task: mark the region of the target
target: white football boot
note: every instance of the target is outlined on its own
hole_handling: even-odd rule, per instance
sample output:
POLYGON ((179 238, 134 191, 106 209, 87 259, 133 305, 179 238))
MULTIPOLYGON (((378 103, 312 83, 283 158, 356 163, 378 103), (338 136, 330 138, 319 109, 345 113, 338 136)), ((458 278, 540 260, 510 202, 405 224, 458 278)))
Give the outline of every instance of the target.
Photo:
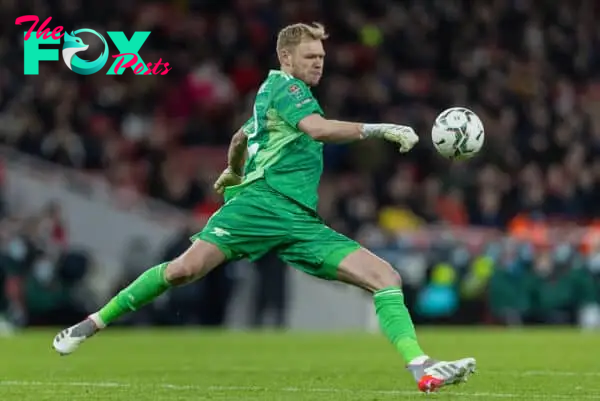
POLYGON ((466 382, 471 374, 475 373, 476 367, 476 360, 473 358, 465 358, 453 361, 437 361, 430 358, 419 364, 408 365, 407 368, 413 375, 418 385, 419 390, 426 393, 436 392, 441 388, 445 386, 466 382))
POLYGON ((53 343, 53 347, 60 355, 67 355, 72 353, 87 339, 91 337, 99 331, 98 327, 96 325, 92 320, 88 318, 77 324, 61 331, 55 337, 53 343))

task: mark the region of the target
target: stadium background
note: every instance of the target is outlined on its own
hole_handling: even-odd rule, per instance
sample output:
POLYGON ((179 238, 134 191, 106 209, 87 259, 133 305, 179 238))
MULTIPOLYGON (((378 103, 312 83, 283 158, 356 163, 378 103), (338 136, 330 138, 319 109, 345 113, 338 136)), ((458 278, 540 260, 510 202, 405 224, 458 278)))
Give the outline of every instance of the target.
MULTIPOLYGON (((325 148, 326 171, 321 186, 321 214, 335 228, 358 239, 397 267, 405 279, 407 300, 417 323, 498 324, 564 324, 597 325, 600 290, 600 243, 597 239, 600 163, 595 156, 600 145, 599 29, 595 23, 599 7, 592 1, 488 1, 272 1, 268 0, 151 2, 128 0, 116 2, 1 0, 0 5, 0 140, 2 144, 2 200, 0 230, 0 298, 4 319, 18 325, 65 325, 94 310, 144 269, 185 249, 189 233, 197 230, 221 202, 210 187, 223 166, 229 137, 247 117, 253 96, 266 71, 277 66, 273 48, 277 31, 287 23, 321 21, 329 31, 325 77, 315 92, 330 118, 413 125, 423 140, 410 154, 401 156, 388 144, 377 141, 325 148), (91 28, 103 34, 108 30, 152 31, 140 54, 146 62, 167 61, 174 68, 165 76, 104 75, 108 65, 99 73, 84 77, 69 71, 62 62, 41 62, 38 76, 24 76, 23 70, 22 28, 14 25, 16 17, 29 14, 53 18, 48 27, 91 28), (430 125, 438 111, 456 104, 471 108, 483 119, 487 141, 479 157, 467 163, 448 163, 433 152, 429 139, 430 125)), ((256 266, 245 262, 229 264, 198 283, 173 292, 120 323, 135 325, 172 325, 195 324, 241 327, 269 324, 302 329, 374 328, 369 297, 357 290, 304 277, 269 257, 256 266)), ((81 57, 95 58, 99 50, 92 45, 81 57)))

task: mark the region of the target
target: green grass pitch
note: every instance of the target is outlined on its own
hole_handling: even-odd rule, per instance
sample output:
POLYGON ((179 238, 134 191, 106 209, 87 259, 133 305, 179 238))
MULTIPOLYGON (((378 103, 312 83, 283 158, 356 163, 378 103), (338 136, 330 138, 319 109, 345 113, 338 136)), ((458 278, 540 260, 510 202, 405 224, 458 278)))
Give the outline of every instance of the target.
MULTIPOLYGON (((98 400, 156 401, 219 400, 252 401, 359 400, 363 401, 422 400, 427 396, 418 392, 415 383, 405 370, 401 359, 382 336, 355 333, 313 334, 262 332, 226 332, 199 330, 129 330, 109 329, 89 341, 73 355, 61 358, 51 349, 52 331, 28 331, 11 338, 0 338, 0 401, 59 401, 98 400)), ((583 333, 563 328, 536 330, 505 330, 445 328, 420 328, 419 333, 423 347, 432 355, 440 358, 477 357, 479 371, 465 384, 446 388, 431 397, 437 400, 600 400, 600 333, 583 333)))

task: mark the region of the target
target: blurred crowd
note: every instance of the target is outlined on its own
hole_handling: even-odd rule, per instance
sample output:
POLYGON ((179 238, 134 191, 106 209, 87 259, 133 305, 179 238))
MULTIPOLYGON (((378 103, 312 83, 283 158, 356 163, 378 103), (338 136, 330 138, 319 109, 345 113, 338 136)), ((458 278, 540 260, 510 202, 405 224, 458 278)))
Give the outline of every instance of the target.
MULTIPOLYGON (((3 22, 0 35, 0 106, 2 110, 1 140, 24 151, 58 163, 106 176, 114 185, 160 198, 179 207, 211 213, 220 202, 207 188, 220 166, 205 165, 199 150, 224 145, 248 115, 255 91, 269 69, 278 67, 273 49, 277 31, 289 22, 321 20, 328 28, 326 75, 315 92, 329 117, 370 122, 384 121, 412 124, 424 139, 410 155, 401 156, 387 144, 378 142, 326 147, 325 190, 343 203, 324 210, 328 219, 348 221, 347 203, 362 195, 364 206, 376 209, 361 220, 393 229, 403 228, 390 216, 401 207, 414 218, 401 224, 436 221, 503 227, 520 211, 579 220, 596 216, 600 164, 592 158, 600 139, 596 76, 600 33, 594 22, 599 9, 594 1, 544 2, 543 6, 530 0, 477 2, 454 0, 383 1, 287 1, 283 3, 265 0, 149 2, 24 1, 2 0, 0 6, 3 22), (15 26, 15 17, 26 14, 53 17, 50 26, 63 25, 67 30, 87 27, 100 31, 152 31, 140 53, 146 61, 168 61, 173 68, 167 75, 138 77, 129 71, 121 76, 75 74, 59 62, 42 62, 39 76, 23 75, 22 31, 30 26, 15 26), (472 163, 449 164, 434 153, 428 137, 432 120, 443 108, 462 104, 479 113, 486 127, 485 151, 472 163)), ((82 57, 97 49, 93 45, 82 57)))
MULTIPOLYGON (((469 1, 465 0, 301 0, 211 0, 88 2, 81 0, 0 0, 0 143, 65 166, 102 176, 128 195, 145 194, 206 217, 219 207, 221 200, 210 190, 212 181, 224 165, 224 150, 233 132, 248 118, 255 91, 269 69, 278 68, 274 48, 277 30, 289 23, 321 21, 332 36, 326 43, 327 55, 324 80, 314 91, 328 117, 356 121, 412 124, 423 139, 408 155, 399 155, 394 148, 380 141, 325 146, 325 170, 321 190, 321 214, 335 228, 393 256, 403 251, 395 238, 432 224, 455 227, 476 226, 510 234, 518 249, 532 249, 530 260, 519 263, 504 272, 528 271, 527 289, 543 266, 564 266, 552 259, 567 246, 573 258, 567 269, 594 276, 586 267, 598 258, 582 240, 596 231, 600 197, 600 162, 593 156, 600 148, 600 88, 597 84, 600 64, 600 28, 595 24, 600 8, 594 0, 552 1, 514 0, 469 1), (63 25, 69 31, 86 27, 97 31, 152 32, 139 53, 147 63, 161 59, 173 68, 167 75, 135 77, 130 70, 121 76, 98 74, 87 76, 76 75, 61 62, 41 62, 39 76, 23 75, 22 33, 30 26, 15 26, 15 17, 28 14, 53 18, 49 26, 63 25), (471 162, 451 163, 436 155, 429 141, 430 124, 441 110, 458 104, 474 110, 484 122, 487 136, 483 151, 471 162), (548 232, 557 224, 581 227, 578 238, 570 242, 548 232)), ((586 298, 571 305, 598 300, 597 290, 571 288, 572 293, 586 298)), ((470 276, 449 260, 455 276, 450 282, 470 276)), ((432 245, 424 256, 430 274, 434 269, 432 245)), ((468 260, 482 258, 486 251, 467 249, 468 260)), ((98 49, 93 45, 80 57, 97 58, 98 49)), ((527 299, 547 299, 538 294, 527 299)))
POLYGON ((492 236, 476 242, 469 242, 459 236, 462 232, 447 232, 442 235, 430 235, 427 239, 410 237, 381 248, 375 248, 375 252, 393 263, 400 272, 403 278, 407 303, 417 323, 444 324, 496 324, 516 326, 530 324, 578 325, 582 327, 600 328, 600 247, 596 247, 585 253, 578 247, 568 243, 563 243, 557 246, 537 245, 505 236, 492 236))
MULTIPOLYGON (((195 222, 184 228, 157 249, 151 249, 144 237, 133 237, 124 246, 117 273, 103 279, 97 270, 107 268, 97 264, 92 251, 84 246, 73 246, 63 210, 59 203, 50 202, 38 210, 31 210, 24 214, 15 212, 6 206, 3 182, 0 178, 0 336, 13 332, 15 328, 25 326, 67 325, 84 318, 126 286, 149 267, 162 261, 174 259, 189 246, 189 238, 197 228, 195 222), (98 279, 105 280, 106 291, 98 291, 98 279)), ((119 325, 188 325, 223 326, 227 319, 227 312, 238 281, 235 264, 226 264, 207 275, 203 280, 172 290, 147 307, 119 321, 119 325)), ((258 280, 249 297, 247 326, 260 327, 267 324, 283 327, 286 322, 286 284, 287 268, 273 255, 268 255, 253 266, 244 266, 246 276, 255 269, 258 280)))
MULTIPOLYGON (((406 301, 416 324, 500 324, 507 325, 544 324, 577 325, 600 329, 600 241, 592 242, 589 248, 564 241, 557 246, 521 240, 494 230, 478 230, 474 228, 436 228, 432 226, 394 240, 382 241, 371 249, 399 270, 403 279, 406 301)), ((98 297, 98 271, 107 267, 95 263, 94 254, 84 247, 75 247, 70 240, 69 229, 60 204, 52 202, 25 214, 16 214, 1 201, 0 206, 0 335, 12 332, 17 326, 64 325, 83 318, 127 285, 147 268, 165 260, 172 260, 189 246, 189 238, 198 228, 194 220, 157 249, 151 249, 144 237, 132 237, 124 246, 117 272, 106 277, 107 291, 98 297)), ((224 326, 232 307, 245 310, 247 327, 286 326, 289 311, 287 282, 288 268, 272 254, 253 264, 237 262, 223 265, 198 282, 172 290, 150 305, 118 322, 123 325, 185 325, 224 326), (256 280, 247 305, 231 305, 243 277, 254 273, 256 280)), ((0 193, 5 188, 0 180, 0 193)))
POLYGON ((81 285, 92 268, 91 256, 84 250, 77 249, 69 245, 68 229, 64 223, 60 204, 50 203, 43 208, 24 215, 17 215, 6 209, 2 195, 2 207, 0 211, 0 334, 9 330, 11 326, 66 324, 74 319, 85 317, 90 305, 87 300, 86 287, 81 285))

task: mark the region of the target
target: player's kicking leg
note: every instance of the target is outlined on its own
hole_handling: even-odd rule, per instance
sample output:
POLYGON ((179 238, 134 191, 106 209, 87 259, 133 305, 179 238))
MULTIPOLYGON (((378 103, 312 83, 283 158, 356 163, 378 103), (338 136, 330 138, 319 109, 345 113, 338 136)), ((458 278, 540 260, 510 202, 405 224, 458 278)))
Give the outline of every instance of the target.
POLYGON ((136 310, 152 301, 173 286, 186 284, 204 276, 217 266, 224 262, 226 258, 217 246, 198 239, 180 256, 175 260, 152 267, 140 276, 111 300, 101 309, 83 321, 58 333, 54 339, 53 344, 54 349, 62 355, 66 355, 75 351, 80 344, 117 319, 125 314, 136 310))
POLYGON ((373 293, 376 311, 382 331, 403 357, 407 364, 407 368, 413 375, 421 392, 435 392, 441 387, 466 381, 476 368, 476 362, 474 358, 467 358, 451 361, 444 361, 434 360, 425 354, 418 343, 413 322, 405 305, 401 284, 401 278, 395 269, 388 263, 365 249, 362 248, 351 253, 340 262, 337 269, 337 276, 338 280, 358 286, 373 293))

